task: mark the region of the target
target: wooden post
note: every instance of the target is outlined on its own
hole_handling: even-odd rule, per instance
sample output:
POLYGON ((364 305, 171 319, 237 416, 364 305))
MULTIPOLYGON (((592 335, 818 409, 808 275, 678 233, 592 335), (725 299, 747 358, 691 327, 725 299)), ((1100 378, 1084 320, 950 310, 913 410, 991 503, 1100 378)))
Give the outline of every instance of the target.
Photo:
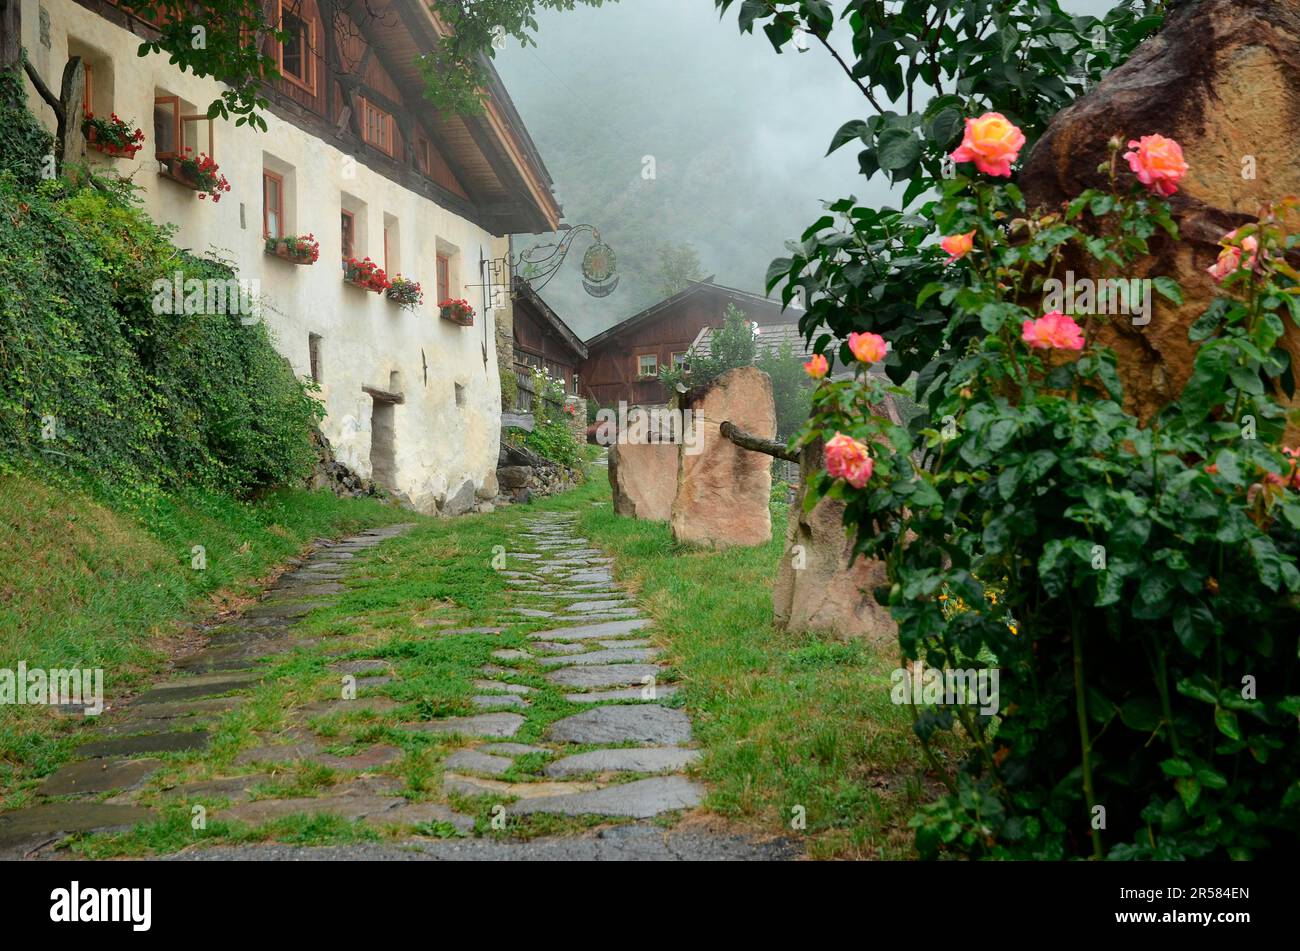
POLYGON ((799 462, 800 457, 799 453, 778 442, 753 435, 741 430, 729 421, 724 421, 720 426, 720 434, 742 448, 776 457, 791 462, 799 462))

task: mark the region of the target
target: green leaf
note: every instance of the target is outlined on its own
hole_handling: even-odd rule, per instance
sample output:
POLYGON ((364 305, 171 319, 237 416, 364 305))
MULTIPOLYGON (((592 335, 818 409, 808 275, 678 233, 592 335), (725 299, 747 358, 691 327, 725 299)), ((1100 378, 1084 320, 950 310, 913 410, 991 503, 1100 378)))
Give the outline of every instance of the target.
POLYGON ((1179 306, 1183 305, 1183 296, 1178 282, 1170 277, 1162 276, 1153 279, 1153 285, 1156 291, 1163 297, 1179 306))
POLYGON ((1237 719, 1237 713, 1219 706, 1215 711, 1214 718, 1217 729, 1224 735, 1234 740, 1241 740, 1242 736, 1237 719))
POLYGON ((867 124, 861 120, 851 120, 843 125, 834 135, 826 154, 829 155, 854 139, 861 139, 867 130, 867 124))
POLYGON ((895 129, 887 129, 878 136, 876 148, 877 159, 881 170, 894 171, 906 168, 920 158, 922 148, 920 140, 911 132, 895 129))

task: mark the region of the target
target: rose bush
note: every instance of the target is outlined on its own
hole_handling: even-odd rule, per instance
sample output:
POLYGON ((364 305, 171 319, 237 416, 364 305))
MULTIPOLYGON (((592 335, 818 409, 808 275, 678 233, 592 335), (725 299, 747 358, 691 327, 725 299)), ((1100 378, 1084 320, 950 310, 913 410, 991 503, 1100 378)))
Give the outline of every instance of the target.
MULTIPOLYGON (((822 385, 802 441, 827 440, 827 467, 809 495, 841 498, 861 555, 884 559, 890 583, 877 593, 897 621, 903 657, 934 667, 999 669, 1001 705, 991 717, 962 702, 913 708, 917 735, 928 748, 937 730, 959 730, 969 742, 969 757, 952 771, 930 755, 948 790, 914 819, 919 852, 1007 858, 1245 858, 1300 842, 1300 569, 1300 509, 1295 448, 1282 445, 1287 416, 1280 400, 1295 389, 1288 354, 1278 346, 1287 321, 1300 325, 1300 275, 1286 258, 1299 242, 1282 224, 1298 203, 1290 198, 1225 238, 1221 294, 1190 330, 1201 346, 1183 394, 1147 426, 1125 411, 1113 352, 1094 343, 1102 315, 1042 313, 1043 288, 1068 249, 1083 249, 1101 274, 1121 272, 1158 235, 1178 239, 1166 200, 1187 170, 1176 142, 1143 135, 1120 164, 1120 140, 1112 140, 1111 189, 1085 192, 1061 209, 1028 210, 1016 187, 958 174, 929 210, 941 235, 974 233, 973 252, 951 258, 917 296, 945 315, 935 330, 943 372, 921 367, 917 393, 929 407, 929 423, 912 432, 870 412, 894 386, 874 374, 822 385)), ((878 358, 883 348, 856 333, 838 349, 842 360, 878 358)), ((916 337, 882 330, 891 352, 916 337)), ((1155 279, 1158 293, 1181 299, 1173 281, 1155 279)), ((1016 141, 1000 128, 995 142, 1016 141)))

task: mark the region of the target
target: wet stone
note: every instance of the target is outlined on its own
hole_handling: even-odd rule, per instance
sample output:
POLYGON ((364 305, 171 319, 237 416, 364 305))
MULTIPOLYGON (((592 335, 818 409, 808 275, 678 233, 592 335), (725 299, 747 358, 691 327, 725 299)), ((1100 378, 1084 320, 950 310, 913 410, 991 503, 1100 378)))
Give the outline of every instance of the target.
POLYGON ((595 688, 621 686, 643 683, 645 677, 663 677, 664 669, 656 665, 638 664, 616 664, 601 666, 578 666, 564 668, 550 672, 547 676, 548 680, 561 686, 581 688, 595 688))
POLYGON ((529 704, 519 696, 511 694, 504 695, 480 695, 471 697, 471 704, 476 708, 485 710, 527 707, 529 704))
POLYGON ((545 776, 564 777, 589 773, 620 772, 652 773, 681 771, 699 758, 700 751, 673 747, 661 748, 640 748, 596 750, 564 757, 545 766, 545 776))
POLYGON ((609 621, 595 624, 565 627, 538 632, 529 635, 530 638, 540 640, 573 640, 611 638, 643 629, 651 623, 648 619, 630 619, 628 620, 609 621))
POLYGON ((209 742, 209 734, 205 731, 189 731, 148 734, 88 743, 76 748, 74 755, 81 757, 129 756, 142 753, 181 752, 205 749, 209 742))
POLYGON ((126 828, 153 820, 153 811, 137 806, 108 804, 93 802, 66 802, 40 805, 26 809, 0 814, 0 855, 21 846, 28 846, 51 840, 64 833, 92 832, 126 828))
POLYGON ((552 723, 546 730, 546 738, 555 741, 589 744, 609 744, 635 742, 659 745, 676 745, 689 742, 691 738, 690 722, 686 714, 678 710, 652 704, 596 707, 552 723))
POLYGON ((540 658, 540 664, 550 667, 580 665, 585 666, 611 664, 626 662, 643 662, 652 660, 662 652, 657 648, 641 648, 619 649, 608 649, 572 655, 540 658))
POLYGON ((445 768, 494 775, 501 775, 510 769, 513 765, 512 759, 472 750, 460 750, 450 755, 444 762, 445 768))
POLYGON ((164 798, 174 799, 207 800, 227 799, 236 801, 251 798, 256 787, 268 785, 276 780, 271 773, 259 773, 242 776, 213 779, 175 786, 164 790, 162 794, 164 798))
POLYGON ((643 686, 623 689, 566 694, 565 699, 572 703, 600 703, 633 701, 640 702, 660 702, 674 695, 679 688, 671 685, 657 685, 652 688, 643 686))
POLYGON ((703 800, 704 787, 681 776, 667 776, 640 780, 608 787, 599 790, 568 795, 526 800, 515 803, 510 809, 516 814, 550 813, 574 816, 584 815, 626 816, 636 818, 649 818, 665 812, 696 807, 703 800))
POLYGON ((458 734, 466 736, 480 736, 494 738, 508 738, 514 735, 525 722, 525 718, 519 714, 504 712, 450 718, 402 725, 402 729, 421 732, 443 734, 458 734))
POLYGON ((532 692, 533 688, 523 685, 513 684, 492 680, 474 680, 471 685, 481 690, 497 690, 512 694, 526 695, 532 692))
POLYGON ((162 761, 153 759, 128 760, 96 759, 67 764, 45 779, 37 789, 40 794, 47 796, 74 795, 131 789, 139 785, 162 765, 162 761))

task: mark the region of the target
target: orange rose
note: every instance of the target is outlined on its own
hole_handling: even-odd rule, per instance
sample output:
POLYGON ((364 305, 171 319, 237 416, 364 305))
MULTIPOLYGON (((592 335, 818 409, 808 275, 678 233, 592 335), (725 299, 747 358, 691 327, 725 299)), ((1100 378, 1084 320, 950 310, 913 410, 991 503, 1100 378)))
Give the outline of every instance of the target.
POLYGON ((975 229, 967 233, 951 235, 941 238, 940 247, 949 254, 949 263, 963 257, 973 249, 975 229))
POLYGON ((1026 140, 1021 130, 1000 113, 988 112, 974 119, 966 118, 965 133, 961 145, 949 155, 956 162, 973 162, 980 172, 997 177, 1009 177, 1011 173, 1011 163, 1015 161, 1026 140))
POLYGON ((884 359, 887 353, 887 344, 882 336, 872 333, 851 333, 848 340, 849 347, 854 356, 860 361, 867 364, 879 362, 884 359))
POLYGON ((862 489, 873 474, 874 464, 865 445, 839 432, 825 445, 826 471, 832 478, 843 479, 855 488, 862 489))
POLYGON ((803 365, 804 369, 809 376, 814 379, 821 379, 827 375, 829 368, 827 358, 821 354, 815 354, 808 362, 803 365))

